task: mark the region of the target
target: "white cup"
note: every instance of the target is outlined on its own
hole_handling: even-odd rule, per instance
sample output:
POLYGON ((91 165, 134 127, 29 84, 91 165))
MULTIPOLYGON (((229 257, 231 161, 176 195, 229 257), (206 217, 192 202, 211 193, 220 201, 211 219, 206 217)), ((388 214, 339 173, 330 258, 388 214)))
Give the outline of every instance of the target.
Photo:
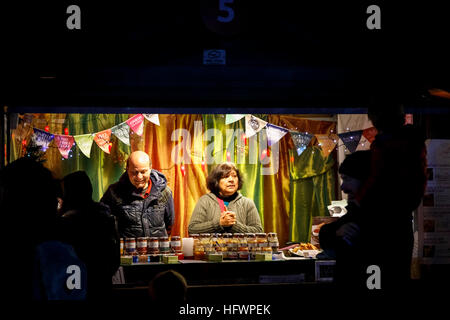
POLYGON ((192 257, 194 256, 193 251, 194 238, 182 238, 182 248, 184 257, 192 257))

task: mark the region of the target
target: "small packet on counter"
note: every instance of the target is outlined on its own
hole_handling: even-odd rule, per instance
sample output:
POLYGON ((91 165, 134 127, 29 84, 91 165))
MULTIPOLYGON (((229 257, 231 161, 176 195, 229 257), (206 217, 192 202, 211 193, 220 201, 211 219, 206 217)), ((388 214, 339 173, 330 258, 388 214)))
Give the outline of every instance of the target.
POLYGON ((334 217, 340 217, 346 214, 347 212, 346 206, 348 205, 347 200, 345 199, 337 201, 332 201, 332 204, 328 206, 327 207, 331 216, 334 217))

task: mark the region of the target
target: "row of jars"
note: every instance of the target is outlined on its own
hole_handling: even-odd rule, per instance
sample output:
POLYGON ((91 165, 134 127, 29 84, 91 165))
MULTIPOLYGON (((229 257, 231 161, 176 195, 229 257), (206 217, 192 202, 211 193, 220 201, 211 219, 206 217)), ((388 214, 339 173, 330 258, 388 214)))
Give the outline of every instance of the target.
POLYGON ((169 237, 149 237, 127 238, 120 238, 120 251, 121 255, 134 255, 157 254, 180 253, 182 252, 182 248, 180 236, 172 236, 169 241, 169 237))
POLYGON ((279 244, 277 234, 273 232, 269 233, 226 233, 222 234, 218 233, 211 234, 207 233, 201 234, 193 234, 189 235, 194 239, 194 259, 201 260, 205 260, 207 254, 211 254, 218 253, 223 255, 223 259, 236 260, 240 259, 243 260, 254 259, 257 253, 269 253, 278 252, 279 248, 279 244))

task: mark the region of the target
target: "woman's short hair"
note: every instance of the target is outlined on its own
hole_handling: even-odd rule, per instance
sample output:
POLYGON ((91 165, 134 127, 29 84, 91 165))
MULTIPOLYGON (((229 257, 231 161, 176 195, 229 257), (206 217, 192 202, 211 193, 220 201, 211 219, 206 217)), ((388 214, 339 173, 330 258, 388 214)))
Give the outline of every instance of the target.
POLYGON ((243 183, 243 179, 241 174, 239 170, 234 163, 228 162, 224 162, 224 163, 217 165, 211 172, 208 176, 206 180, 207 184, 207 188, 214 193, 219 193, 220 189, 219 188, 219 183, 220 179, 228 176, 233 169, 236 173, 238 178, 238 190, 242 189, 243 183))

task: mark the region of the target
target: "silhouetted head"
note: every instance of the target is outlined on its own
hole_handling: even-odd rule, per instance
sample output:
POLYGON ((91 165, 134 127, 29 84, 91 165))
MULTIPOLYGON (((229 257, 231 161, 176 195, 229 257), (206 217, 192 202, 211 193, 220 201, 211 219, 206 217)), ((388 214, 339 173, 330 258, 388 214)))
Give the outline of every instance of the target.
POLYGON ((368 117, 371 121, 379 133, 395 131, 403 126, 405 122, 405 114, 404 107, 402 103, 399 98, 394 95, 385 94, 379 97, 373 98, 368 108, 368 117))
POLYGON ((63 179, 63 208, 68 209, 72 209, 81 207, 92 202, 92 196, 93 190, 91 182, 88 176, 85 171, 77 171, 67 175, 63 179))
POLYGON ((15 236, 22 235, 27 237, 31 242, 35 243, 53 237, 54 225, 56 223, 57 205, 57 188, 56 181, 53 177, 51 171, 46 168, 41 164, 31 159, 25 158, 21 158, 12 162, 0 171, 0 211, 2 218, 2 224, 10 228, 16 232, 15 236), (16 227, 20 223, 20 233, 16 227))
POLYGON ((364 151, 357 151, 351 154, 347 155, 342 163, 339 168, 339 172, 341 176, 342 180, 341 190, 348 195, 348 201, 353 201, 356 194, 362 185, 367 179, 369 177, 371 164, 371 150, 366 150, 364 151))
POLYGON ((184 303, 186 299, 187 288, 187 284, 185 278, 179 273, 175 271, 171 270, 167 270, 158 274, 150 281, 149 286, 149 296, 151 301, 156 304, 161 305, 178 305, 184 303))

